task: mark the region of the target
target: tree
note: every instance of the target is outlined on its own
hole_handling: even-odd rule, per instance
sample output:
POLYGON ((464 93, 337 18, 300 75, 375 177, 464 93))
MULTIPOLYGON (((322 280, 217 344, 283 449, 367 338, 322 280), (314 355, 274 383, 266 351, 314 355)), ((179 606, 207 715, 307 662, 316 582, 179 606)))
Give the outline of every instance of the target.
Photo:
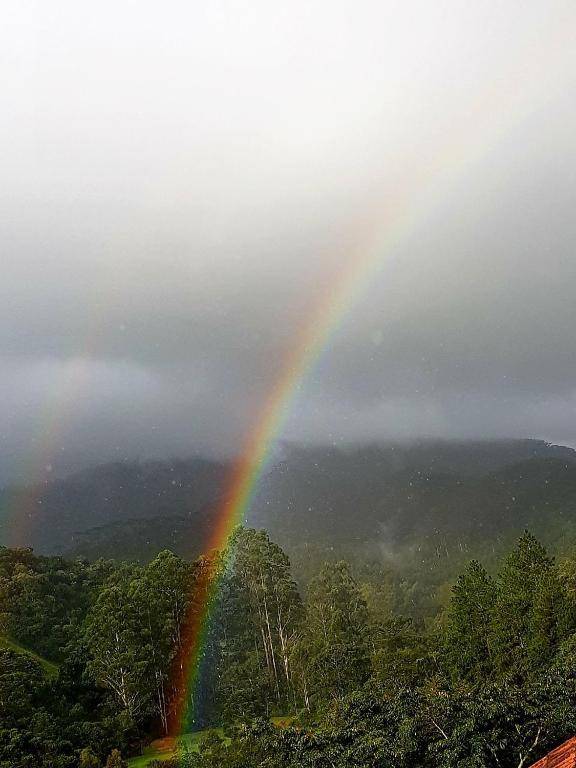
POLYGON ((492 653, 490 645, 490 631, 497 591, 496 586, 483 567, 476 561, 472 561, 453 587, 449 606, 447 611, 445 641, 449 666, 454 673, 472 681, 481 681, 492 669, 492 653))
POLYGON ((370 644, 372 651, 373 676, 381 683, 391 686, 409 686, 416 685, 423 680, 429 671, 432 660, 429 645, 429 639, 424 632, 424 628, 420 626, 412 619, 400 616, 394 616, 385 621, 380 622, 370 627, 370 644))
POLYGON ((514 550, 507 557, 497 580, 497 596, 490 629, 491 643, 497 668, 503 674, 513 674, 523 677, 531 675, 550 659, 560 643, 574 628, 573 610, 553 560, 533 535, 525 531, 514 550))
POLYGON ((150 701, 154 688, 154 679, 148 633, 145 629, 145 617, 149 607, 143 603, 143 596, 138 584, 139 571, 126 568, 116 573, 100 593, 86 620, 85 637, 91 657, 88 668, 98 682, 111 691, 115 699, 131 718, 136 718, 143 713, 150 701))
POLYGON ((122 760, 121 754, 118 749, 113 749, 107 759, 106 764, 106 768, 126 768, 126 762, 122 760))
POLYGON ((132 588, 134 599, 141 607, 141 617, 144 627, 143 637, 147 640, 146 646, 149 653, 149 666, 154 688, 154 708, 159 718, 164 733, 168 732, 169 712, 175 693, 170 687, 170 673, 173 661, 181 649, 183 641, 183 631, 191 589, 192 571, 191 566, 169 551, 165 550, 157 555, 143 570, 139 578, 133 582, 132 588))
POLYGON ((100 768, 101 766, 100 760, 90 747, 87 747, 82 750, 80 754, 80 762, 79 764, 80 768, 100 768))
POLYGON ((367 640, 369 623, 366 605, 348 564, 344 562, 325 564, 320 573, 309 585, 306 617, 295 653, 299 665, 301 686, 305 700, 309 703, 311 696, 322 699, 327 696, 340 699, 346 692, 358 688, 367 680, 370 673, 370 660, 367 640))
POLYGON ((291 646, 294 640, 296 628, 302 616, 302 605, 297 587, 291 575, 289 559, 279 546, 271 542, 265 531, 238 528, 231 538, 225 559, 230 565, 223 579, 220 603, 222 620, 221 649, 228 666, 228 674, 233 668, 238 676, 235 683, 229 674, 224 675, 228 692, 228 708, 235 696, 230 694, 235 689, 252 688, 268 712, 272 701, 280 710, 294 705, 294 688, 291 664, 291 646), (259 668, 266 673, 268 680, 268 692, 263 687, 259 668))
POLYGON ((38 703, 38 696, 45 684, 44 674, 40 664, 28 655, 0 648, 0 721, 3 727, 17 727, 20 722, 31 717, 38 703))

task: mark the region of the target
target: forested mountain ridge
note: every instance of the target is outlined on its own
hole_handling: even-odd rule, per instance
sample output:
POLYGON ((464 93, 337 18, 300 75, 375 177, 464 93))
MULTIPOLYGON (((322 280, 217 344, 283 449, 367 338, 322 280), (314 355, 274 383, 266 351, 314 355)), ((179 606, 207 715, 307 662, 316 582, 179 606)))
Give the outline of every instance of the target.
POLYGON ((299 538, 317 541, 324 536, 335 542, 354 539, 370 541, 383 550, 415 541, 421 542, 440 535, 454 541, 468 542, 480 533, 496 536, 514 534, 526 527, 549 528, 550 524, 571 524, 576 518, 576 463, 556 458, 533 458, 476 476, 408 468, 391 475, 361 472, 355 459, 347 456, 327 474, 316 464, 286 465, 273 481, 265 512, 256 519, 285 544, 291 543, 291 530, 298 531, 299 538))
MULTIPOLYGON (((489 555, 489 551, 477 551, 479 544, 498 552, 525 528, 531 528, 556 550, 557 544, 576 540, 576 454, 572 449, 535 440, 473 442, 427 442, 335 448, 284 445, 261 481, 247 523, 264 528, 292 555, 297 570, 311 548, 321 550, 324 555, 368 558, 409 565, 412 558, 489 555)), ((106 464, 37 488, 2 492, 0 544, 33 547, 37 552, 147 560, 166 547, 188 558, 201 553, 218 508, 229 466, 202 458, 167 462, 106 464)))
MULTIPOLYGON (((148 556, 145 546, 148 529, 155 531, 159 543, 150 553, 150 557, 162 549, 163 538, 170 544, 171 527, 182 528, 187 519, 195 531, 193 552, 198 555, 203 545, 203 537, 210 525, 211 512, 216 505, 228 468, 225 464, 200 458, 184 460, 141 462, 118 462, 97 466, 64 478, 53 479, 41 485, 4 489, 0 494, 0 543, 9 546, 30 546, 39 552, 50 554, 73 551, 80 542, 100 541, 97 530, 110 527, 108 538, 121 544, 113 554, 140 557, 148 556), (124 552, 122 546, 129 542, 118 535, 120 530, 132 530, 132 536, 128 538, 135 548, 134 552, 124 552)), ((101 549, 95 548, 94 555, 107 554, 105 543, 101 549)))

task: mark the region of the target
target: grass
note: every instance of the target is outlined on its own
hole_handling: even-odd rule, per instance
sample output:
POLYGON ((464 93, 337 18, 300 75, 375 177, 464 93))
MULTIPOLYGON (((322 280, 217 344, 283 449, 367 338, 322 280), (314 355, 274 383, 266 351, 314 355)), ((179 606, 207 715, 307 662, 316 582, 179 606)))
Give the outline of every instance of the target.
MULTIPOLYGON (((176 749, 168 749, 156 746, 157 742, 153 742, 150 746, 146 748, 141 756, 134 757, 128 760, 128 768, 145 768, 151 760, 157 760, 162 761, 167 760, 175 756, 176 749)), ((180 738, 187 748, 192 751, 198 751, 203 740, 210 734, 215 733, 224 739, 223 729, 219 728, 207 729, 184 735, 180 738)))
POLYGON ((4 648, 19 653, 27 655, 40 664, 48 677, 55 678, 58 674, 58 665, 37 654, 33 651, 3 636, 0 636, 0 648, 4 648))
MULTIPOLYGON (((128 760, 128 768, 147 768, 149 762, 153 760, 165 761, 175 756, 175 750, 160 746, 154 746, 162 743, 160 742, 153 742, 150 746, 146 748, 141 756, 134 757, 128 760)), ((215 733, 224 739, 223 728, 214 728, 199 731, 182 736, 182 740, 190 751, 198 751, 203 740, 212 733, 215 733)), ((280 716, 271 718, 271 722, 278 727, 286 727, 291 724, 295 716, 280 716)))

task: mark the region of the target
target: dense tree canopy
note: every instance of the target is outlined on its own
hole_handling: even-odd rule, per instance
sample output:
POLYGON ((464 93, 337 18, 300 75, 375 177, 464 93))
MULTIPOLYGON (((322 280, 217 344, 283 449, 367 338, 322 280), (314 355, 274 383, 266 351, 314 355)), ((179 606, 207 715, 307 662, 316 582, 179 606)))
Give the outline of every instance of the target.
POLYGON ((3 645, 0 649, 0 768, 116 768, 125 764, 124 754, 137 753, 146 741, 165 734, 184 682, 175 674, 191 620, 201 608, 207 575, 219 585, 207 628, 194 726, 225 725, 227 739, 213 732, 199 750, 181 754, 174 765, 200 768, 297 767, 524 768, 563 738, 576 734, 576 596, 573 561, 566 559, 560 567, 531 534, 525 533, 492 574, 477 561, 470 561, 435 611, 408 610, 419 590, 379 566, 354 566, 342 561, 318 564, 317 573, 303 589, 294 581, 287 555, 262 531, 239 528, 225 550, 190 564, 166 550, 145 565, 38 558, 30 550, 0 550, 0 611, 3 645), (282 728, 272 718, 284 716, 282 728))

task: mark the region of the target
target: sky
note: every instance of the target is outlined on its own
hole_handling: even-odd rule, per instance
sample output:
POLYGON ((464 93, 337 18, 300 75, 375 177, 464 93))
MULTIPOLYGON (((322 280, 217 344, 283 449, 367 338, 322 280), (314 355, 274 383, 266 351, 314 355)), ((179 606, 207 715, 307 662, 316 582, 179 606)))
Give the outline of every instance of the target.
POLYGON ((305 328, 314 328, 322 306, 338 293, 336 315, 314 364, 302 379, 280 439, 335 444, 420 438, 536 437, 576 446, 576 214, 576 7, 572 0, 476 0, 329 0, 108 1, 60 0, 56 3, 7 0, 0 36, 0 270, 0 482, 67 472, 97 461, 201 455, 236 456, 305 328))

